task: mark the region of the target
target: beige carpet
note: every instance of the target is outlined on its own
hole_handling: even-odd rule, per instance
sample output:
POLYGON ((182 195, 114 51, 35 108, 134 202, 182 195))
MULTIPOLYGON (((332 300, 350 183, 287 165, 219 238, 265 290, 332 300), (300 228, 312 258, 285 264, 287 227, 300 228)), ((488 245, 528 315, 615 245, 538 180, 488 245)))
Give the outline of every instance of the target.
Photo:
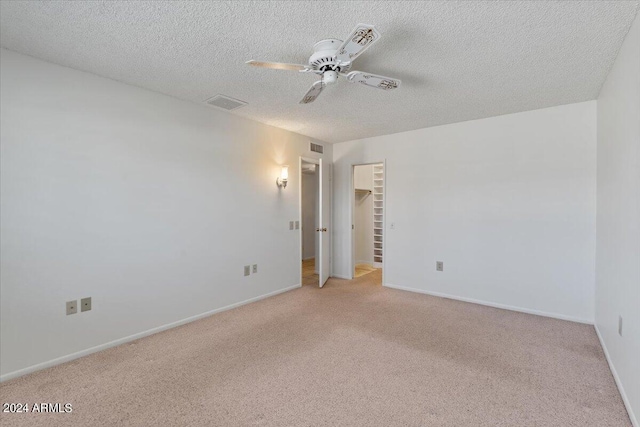
POLYGON ((592 326, 584 325, 384 288, 375 283, 380 280, 379 271, 352 281, 330 280, 323 289, 308 286, 77 360, 0 385, 1 402, 69 402, 74 405, 72 414, 1 414, 2 426, 25 425, 51 426, 66 425, 90 426, 111 425, 156 426, 482 426, 630 426, 629 421, 592 326))

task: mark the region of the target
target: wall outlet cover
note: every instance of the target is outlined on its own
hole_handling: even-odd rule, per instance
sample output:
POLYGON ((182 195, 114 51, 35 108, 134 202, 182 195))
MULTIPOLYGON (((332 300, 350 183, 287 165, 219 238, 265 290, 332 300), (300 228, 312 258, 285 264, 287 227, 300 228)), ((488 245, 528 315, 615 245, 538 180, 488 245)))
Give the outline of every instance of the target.
POLYGON ((295 228, 297 231, 300 227, 300 221, 295 221, 295 228))
POLYGON ((86 297, 88 298, 83 298, 82 297, 80 306, 81 308, 81 312, 90 311, 92 307, 91 298, 92 297, 86 297))
POLYGON ((294 228, 294 221, 289 221, 289 230, 293 230, 294 228))
POLYGON ((77 302, 75 299, 74 301, 70 301, 66 302, 66 313, 67 315, 76 314, 77 312, 77 302))
POLYGON ((258 265, 256 264, 255 263, 252 267, 252 273, 254 273, 254 274, 258 272, 258 265))
POLYGON ((438 271, 442 271, 444 270, 443 263, 442 261, 437 261, 436 264, 436 270, 438 271))

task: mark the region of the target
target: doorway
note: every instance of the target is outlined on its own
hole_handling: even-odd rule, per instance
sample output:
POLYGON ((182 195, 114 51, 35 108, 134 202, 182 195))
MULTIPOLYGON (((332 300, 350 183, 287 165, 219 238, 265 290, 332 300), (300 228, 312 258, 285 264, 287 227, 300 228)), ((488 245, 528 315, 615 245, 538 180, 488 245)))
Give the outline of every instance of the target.
POLYGON ((301 282, 302 286, 312 285, 319 286, 319 246, 318 232, 316 231, 319 227, 319 210, 320 206, 319 191, 319 175, 318 164, 303 159, 301 160, 300 175, 301 179, 300 188, 301 246, 302 262, 302 273, 301 282))
MULTIPOLYGON (((315 233, 315 240, 314 245, 315 249, 313 269, 314 273, 318 275, 318 286, 322 288, 329 278, 331 271, 331 239, 330 235, 331 231, 330 227, 331 221, 331 163, 324 161, 324 159, 311 159, 300 157, 299 175, 299 217, 302 221, 302 186, 303 166, 311 172, 312 167, 304 164, 309 163, 315 166, 315 173, 318 184, 312 187, 317 190, 317 196, 312 199, 316 201, 315 216, 314 222, 317 226, 311 229, 307 226, 309 233, 312 229, 315 233)), ((302 260, 303 246, 302 237, 304 233, 300 233, 300 259, 302 260)), ((301 285, 302 283, 302 263, 300 263, 300 269, 301 285)), ((307 232, 307 236, 311 235, 307 232)), ((307 241, 311 238, 307 237, 307 241)))
POLYGON ((353 165, 352 208, 352 277, 356 279, 365 276, 382 283, 381 274, 370 274, 375 272, 382 273, 384 261, 384 202, 385 176, 384 163, 353 165))

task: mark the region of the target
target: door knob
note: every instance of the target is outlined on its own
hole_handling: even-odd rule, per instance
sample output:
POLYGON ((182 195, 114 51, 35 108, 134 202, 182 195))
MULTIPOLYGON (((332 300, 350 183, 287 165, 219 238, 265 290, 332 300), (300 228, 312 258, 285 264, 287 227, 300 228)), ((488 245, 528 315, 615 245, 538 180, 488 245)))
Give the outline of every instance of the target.
POLYGON ((322 228, 322 232, 326 232, 327 230, 327 228, 322 228))

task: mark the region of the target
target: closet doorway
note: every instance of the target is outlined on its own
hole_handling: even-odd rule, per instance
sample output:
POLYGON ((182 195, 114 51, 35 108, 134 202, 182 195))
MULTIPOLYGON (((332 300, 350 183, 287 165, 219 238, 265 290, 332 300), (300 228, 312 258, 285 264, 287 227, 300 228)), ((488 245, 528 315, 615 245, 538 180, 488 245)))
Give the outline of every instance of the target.
POLYGON ((353 268, 352 275, 354 279, 366 276, 373 278, 378 276, 382 282, 381 274, 369 276, 370 273, 380 272, 384 264, 384 215, 385 175, 384 162, 377 163, 353 165, 352 212, 352 264, 353 268))

